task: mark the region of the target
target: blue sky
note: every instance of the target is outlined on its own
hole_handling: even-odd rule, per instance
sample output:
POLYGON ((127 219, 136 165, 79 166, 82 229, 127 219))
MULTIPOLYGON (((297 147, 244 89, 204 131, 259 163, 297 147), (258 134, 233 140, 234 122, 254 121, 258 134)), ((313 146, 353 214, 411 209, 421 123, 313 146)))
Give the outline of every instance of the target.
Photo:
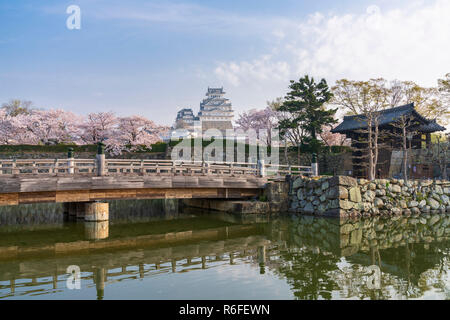
POLYGON ((437 79, 450 71, 450 18, 450 0, 408 1, 399 0, 359 1, 283 1, 229 0, 215 1, 73 0, 69 1, 59 0, 0 0, 0 103, 15 98, 32 100, 37 107, 66 109, 83 114, 111 110, 120 115, 141 114, 160 123, 171 124, 179 108, 192 107, 196 112, 208 86, 224 86, 238 114, 251 108, 263 108, 266 101, 284 95, 290 79, 296 79, 307 73, 317 77, 325 77, 331 85, 338 78, 363 79, 380 75, 389 79, 413 80, 428 86, 435 85, 437 79), (66 29, 66 8, 73 3, 81 8, 81 30, 66 29))

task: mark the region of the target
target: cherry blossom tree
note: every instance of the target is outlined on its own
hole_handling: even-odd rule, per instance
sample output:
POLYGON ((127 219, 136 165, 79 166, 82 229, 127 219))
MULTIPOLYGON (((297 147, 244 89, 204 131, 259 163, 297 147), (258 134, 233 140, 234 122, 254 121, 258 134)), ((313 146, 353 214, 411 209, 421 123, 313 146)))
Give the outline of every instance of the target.
POLYGON ((121 117, 117 119, 118 123, 113 135, 108 139, 105 142, 107 146, 107 150, 115 154, 119 154, 123 151, 135 151, 145 149, 151 149, 151 145, 162 140, 162 136, 169 131, 169 127, 161 126, 156 125, 153 121, 141 116, 134 115, 129 117, 121 117))
POLYGON ((16 120, 21 121, 25 126, 26 130, 29 135, 30 142, 46 144, 55 144, 79 142, 80 128, 81 118, 71 112, 60 110, 34 110, 29 114, 23 114, 16 116, 16 120))
POLYGON ((328 146, 349 146, 350 144, 349 138, 348 140, 345 135, 337 133, 332 133, 331 131, 333 127, 331 126, 322 126, 322 131, 319 135, 322 141, 328 146))
POLYGON ((29 132, 28 128, 30 121, 30 114, 19 113, 13 116, 12 114, 3 108, 0 112, 0 127, 1 143, 4 144, 14 145, 17 144, 37 144, 38 141, 33 133, 29 132))
POLYGON ((245 131, 252 129, 256 131, 258 139, 263 138, 262 133, 264 132, 268 133, 265 136, 267 144, 271 145, 272 141, 271 130, 276 129, 277 122, 276 111, 269 107, 264 108, 266 109, 260 110, 253 109, 240 115, 236 122, 239 128, 245 131))
POLYGON ((99 142, 103 142, 112 137, 114 129, 118 122, 118 120, 113 112, 100 112, 98 113, 92 113, 88 114, 85 120, 79 127, 81 132, 80 137, 83 142, 87 144, 95 144, 99 142))
POLYGON ((8 115, 6 110, 2 109, 0 109, 0 144, 6 145, 13 144, 15 140, 15 127, 11 120, 11 116, 8 115))

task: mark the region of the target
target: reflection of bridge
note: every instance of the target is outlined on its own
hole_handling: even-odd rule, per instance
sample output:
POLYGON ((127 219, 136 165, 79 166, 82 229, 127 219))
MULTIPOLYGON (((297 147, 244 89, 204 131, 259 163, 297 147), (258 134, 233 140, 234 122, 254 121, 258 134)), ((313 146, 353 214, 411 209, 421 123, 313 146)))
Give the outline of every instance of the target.
POLYGON ((52 202, 62 202, 69 203, 97 201, 115 199, 169 199, 200 198, 237 199, 258 196, 270 177, 278 177, 290 174, 310 174, 310 167, 272 165, 261 163, 236 163, 191 162, 187 163, 168 160, 107 160, 103 157, 96 160, 77 159, 53 160, 0 160, 0 205, 15 205, 27 203, 52 202))
POLYGON ((105 283, 110 283, 127 279, 134 279, 169 272, 186 272, 192 270, 207 269, 219 263, 227 263, 234 264, 235 259, 254 257, 256 263, 263 264, 266 260, 266 247, 272 243, 264 235, 264 229, 259 225, 235 225, 224 227, 150 235, 146 235, 116 239, 109 239, 98 241, 81 241, 43 245, 39 247, 21 247, 9 248, 10 255, 15 249, 16 253, 8 258, 4 253, 9 249, 0 247, 1 256, 0 265, 0 298, 6 297, 17 294, 16 289, 25 289, 24 293, 18 293, 27 295, 37 293, 41 294, 58 289, 58 282, 65 287, 68 266, 75 265, 80 267, 82 281, 93 281, 97 289, 98 298, 102 298, 104 294, 105 283))

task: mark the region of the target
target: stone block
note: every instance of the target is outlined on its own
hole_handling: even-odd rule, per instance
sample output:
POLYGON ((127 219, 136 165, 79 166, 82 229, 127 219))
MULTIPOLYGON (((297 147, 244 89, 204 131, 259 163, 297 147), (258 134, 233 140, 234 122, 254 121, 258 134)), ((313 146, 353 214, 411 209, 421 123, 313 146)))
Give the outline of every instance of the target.
POLYGON ((339 206, 340 208, 346 210, 350 210, 354 208, 353 203, 347 200, 340 200, 339 202, 339 206))
POLYGON ((358 203, 362 201, 361 192, 360 194, 360 189, 357 187, 353 187, 349 189, 349 197, 350 201, 358 203))
POLYGON ((300 177, 297 178, 297 179, 293 181, 293 183, 292 187, 294 190, 300 188, 302 185, 303 187, 303 179, 300 177))
POLYGON ((358 184, 356 179, 352 177, 344 176, 335 176, 330 179, 329 178, 329 183, 330 187, 337 186, 357 186, 358 184))

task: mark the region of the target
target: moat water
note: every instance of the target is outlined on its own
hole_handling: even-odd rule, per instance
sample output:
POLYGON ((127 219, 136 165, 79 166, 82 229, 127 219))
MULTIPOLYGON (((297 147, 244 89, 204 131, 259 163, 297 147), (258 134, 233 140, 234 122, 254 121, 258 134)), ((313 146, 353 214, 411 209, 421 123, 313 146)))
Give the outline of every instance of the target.
POLYGON ((222 214, 189 209, 181 210, 162 201, 117 201, 110 205, 111 219, 105 223, 89 224, 63 217, 61 207, 53 205, 5 207, 0 210, 0 299, 430 299, 450 299, 449 255, 450 251, 450 216, 443 214, 413 217, 369 218, 344 221, 333 219, 284 215, 275 217, 222 214))

